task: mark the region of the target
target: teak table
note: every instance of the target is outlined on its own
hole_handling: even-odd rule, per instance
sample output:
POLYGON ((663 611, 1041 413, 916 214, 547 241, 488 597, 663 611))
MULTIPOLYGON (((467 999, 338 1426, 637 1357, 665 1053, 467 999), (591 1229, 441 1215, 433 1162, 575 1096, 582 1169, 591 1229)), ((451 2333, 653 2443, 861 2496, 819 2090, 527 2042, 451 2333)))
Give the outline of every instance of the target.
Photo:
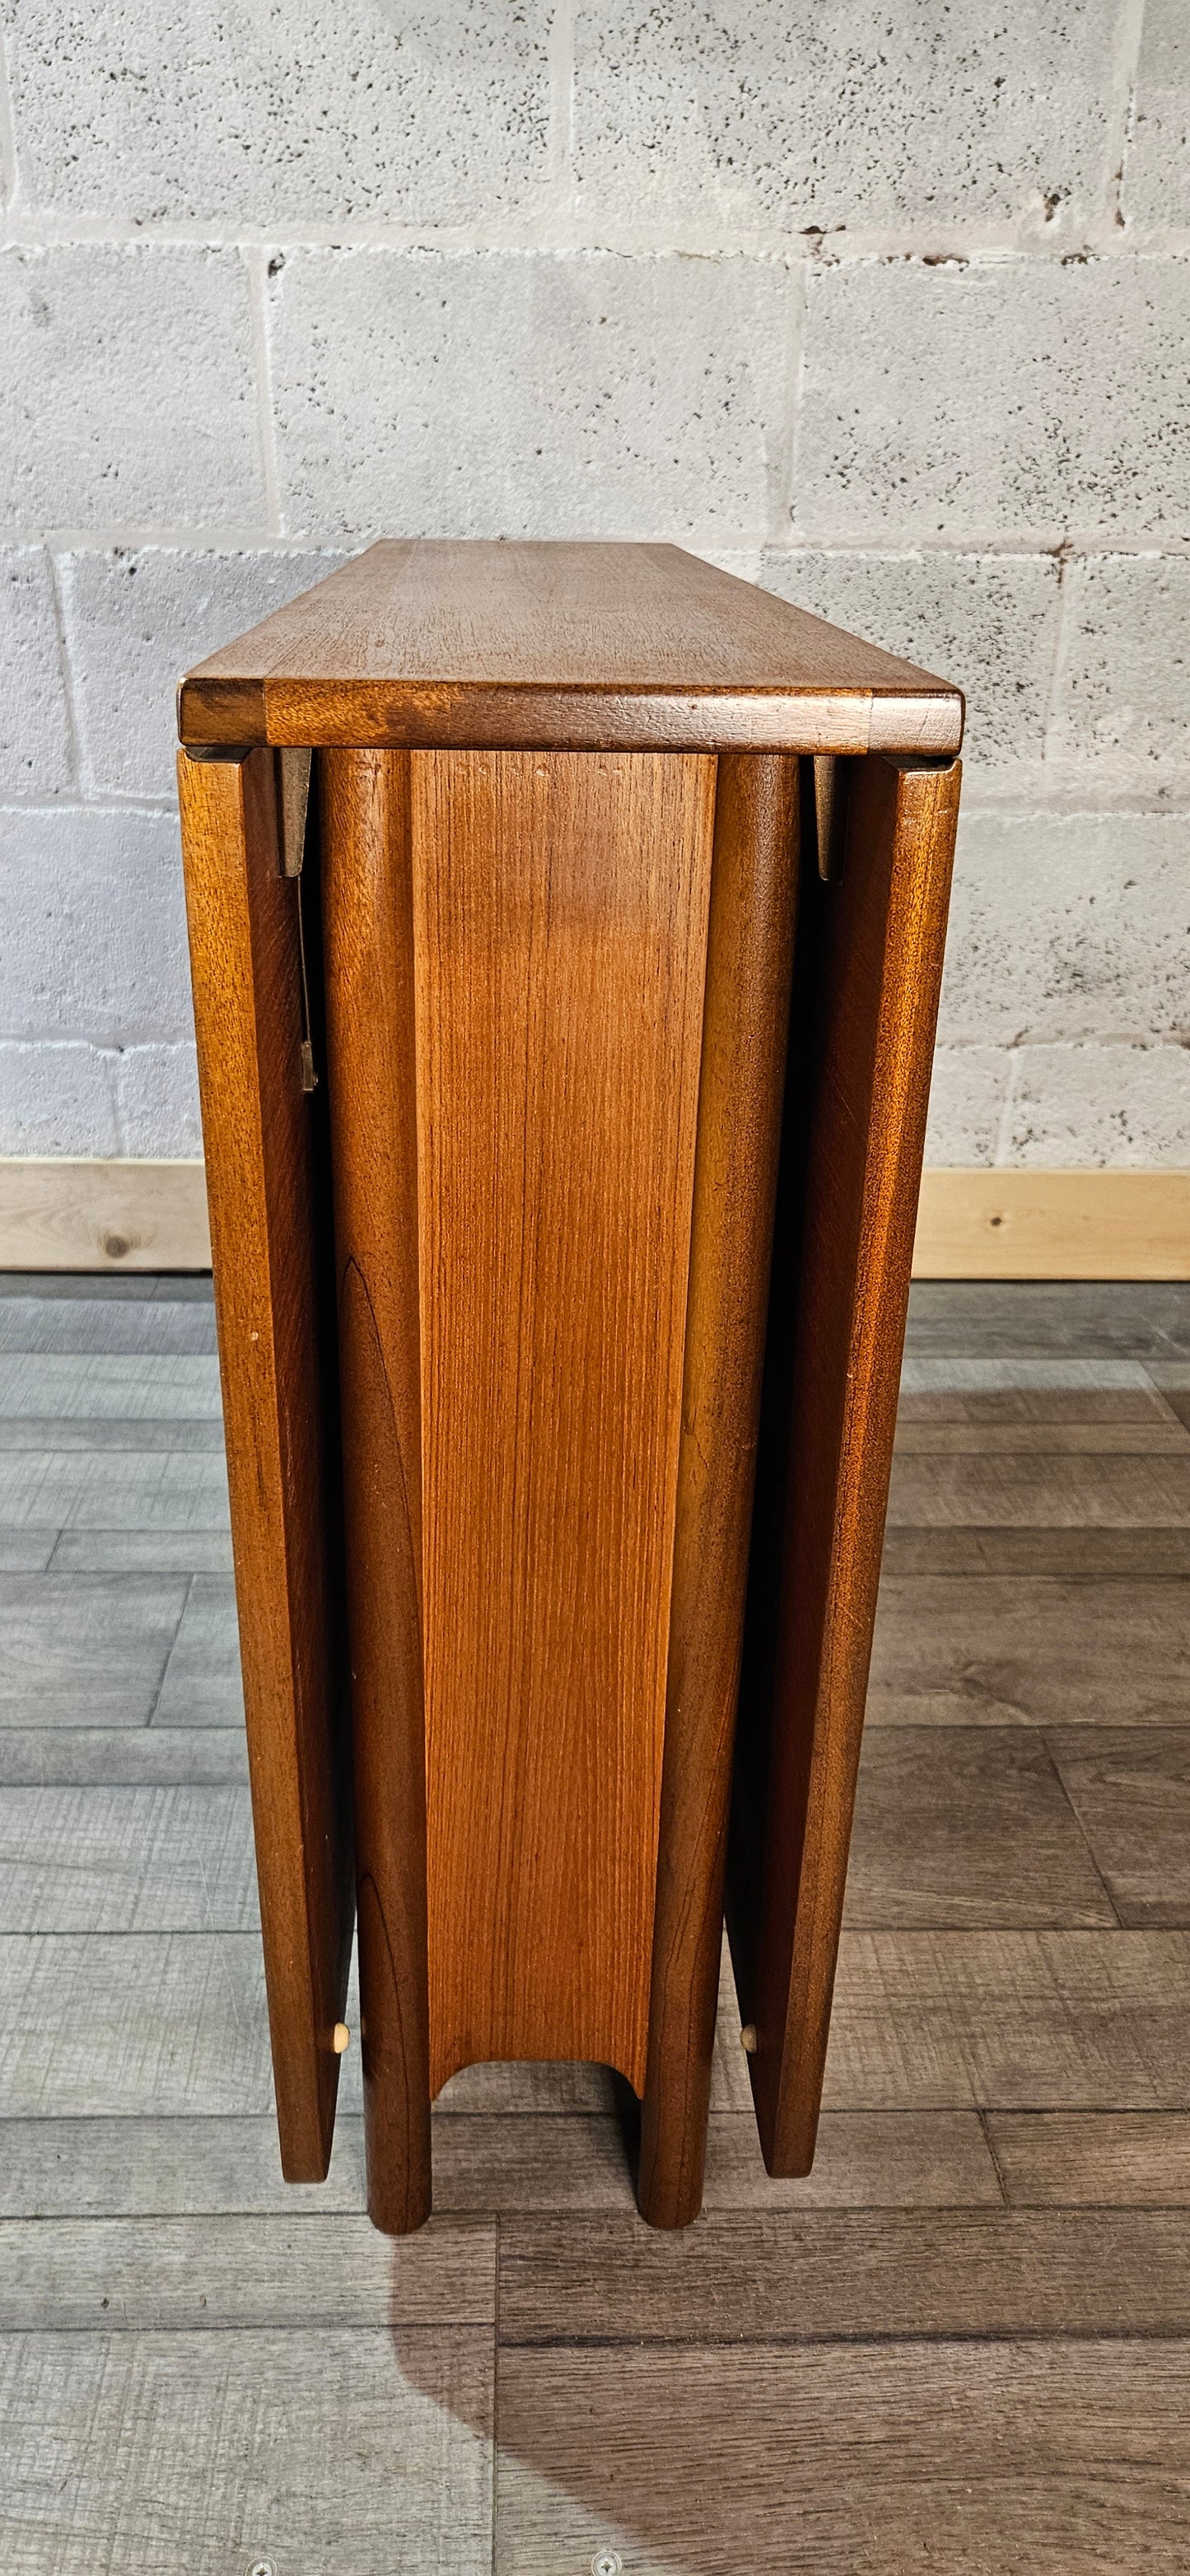
POLYGON ((411 2229, 431 2208, 430 2100, 459 2068, 495 2058, 603 2061, 641 2097, 638 2204, 654 2225, 683 2225, 700 2208, 724 1895, 761 2141, 772 2174, 805 2173, 814 2147, 878 1574, 958 797, 962 702, 954 688, 666 545, 383 543, 190 673, 180 692, 182 819, 242 1655, 278 2117, 285 2175, 317 2181, 329 2163, 353 1918, 358 1917, 369 2208, 382 2229, 411 2229))

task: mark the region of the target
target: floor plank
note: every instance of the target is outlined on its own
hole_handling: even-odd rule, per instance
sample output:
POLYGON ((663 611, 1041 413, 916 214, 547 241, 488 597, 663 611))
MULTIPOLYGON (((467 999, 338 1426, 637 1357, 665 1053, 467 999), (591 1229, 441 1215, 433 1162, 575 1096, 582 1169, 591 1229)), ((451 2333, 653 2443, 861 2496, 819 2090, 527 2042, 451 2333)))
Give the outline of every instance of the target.
POLYGON ((223 1435, 220 1421, 175 1419, 137 1420, 98 1419, 74 1420, 64 1417, 10 1417, 0 1413, 0 1452, 86 1451, 92 1453, 135 1451, 143 1455, 162 1452, 191 1452, 223 1454, 223 1435))
POLYGON ((268 2034, 259 1935, 248 1934, 0 1935, 0 2117, 265 2112, 272 2103, 268 2034))
POLYGON ((497 2509, 497 2576, 584 2576, 594 2554, 613 2548, 635 2576, 849 2576, 876 2569, 884 2576, 1021 2576, 1171 2576, 1184 2565, 1190 2494, 1185 2425, 1190 2402, 1190 2347, 1180 2341, 938 2342, 934 2343, 528 2351, 502 2353, 499 2374, 501 2456, 497 2509))
POLYGON ((89 1720, 97 1725, 139 1727, 147 1723, 155 1705, 187 1601, 187 1579, 135 1574, 84 1577, 52 1573, 0 1575, 0 1726, 77 1726, 89 1720))
POLYGON ((0 1298, 36 1298, 52 1301, 159 1303, 195 1302, 210 1305, 213 1300, 212 1272, 76 1272, 56 1270, 0 1270, 0 1298))
POLYGON ((841 1943, 826 2079, 825 2101, 833 2109, 960 2107, 1190 2109, 1190 1938, 1182 1931, 1061 1931, 845 1932, 841 1943))
POLYGON ((228 1726, 193 1728, 66 1726, 28 1728, 0 1725, 0 1787, 228 1786, 248 1781, 246 1738, 228 1726))
POLYGON ((711 2119, 704 2207, 709 2211, 749 2208, 795 2212, 828 2207, 995 2206, 1002 2198, 1000 2183, 980 2120, 974 2113, 952 2110, 854 2113, 828 2110, 821 2115, 813 2172, 799 2180, 773 2179, 764 2170, 752 2112, 711 2119))
POLYGON ((769 2212, 710 2214, 683 2231, 649 2230, 635 2214, 510 2217, 501 2225, 499 2257, 499 2343, 822 2341, 953 2336, 1190 2334, 1190 2232, 1179 2209, 1000 2209, 983 2210, 816 2210, 794 2224, 769 2212))
POLYGON ((1161 1528, 1190 1526, 1190 1457, 1062 1456, 1015 1452, 924 1457, 895 1453, 889 1495, 889 1522, 894 1526, 965 1526, 1161 1528))
POLYGON ((1042 1736, 1023 1729, 885 1727, 866 1738, 861 1759, 844 1919, 854 1927, 1115 1925, 1117 1917, 1042 1736))
POLYGON ((1190 1434, 1178 1420, 1114 1421, 1087 1422, 1080 1419, 1029 1421, 945 1420, 901 1415, 897 1423, 896 1446, 899 1455, 941 1457, 1012 1454, 1024 1457, 1113 1456, 1187 1456, 1190 1452, 1190 1434))
POLYGON ((1094 1401, 1107 1397, 1116 1402, 1125 1394, 1152 1394, 1157 1384, 1152 1363, 1132 1358, 1059 1356, 1026 1352, 994 1357, 978 1351, 978 1332, 966 1349, 938 1355, 905 1345, 899 1389, 900 1401, 938 1392, 1001 1401, 1023 1394, 1051 1398, 1061 1395, 1094 1401))
POLYGON ((248 1932, 259 1922, 249 1794, 246 1787, 54 1787, 0 1788, 0 1933, 248 1932))
POLYGON ((0 1454, 0 1521, 18 1527, 24 1524, 103 1529, 160 1530, 225 1529, 228 1518, 226 1469, 223 1455, 53 1452, 0 1454))
POLYGON ((212 1355, 217 1351, 213 1307, 204 1301, 131 1301, 98 1299, 56 1300, 34 1295, 0 1298, 0 1353, 168 1356, 212 1355))
POLYGON ((1010 2205, 1077 2205, 1190 2207, 1190 2115, 1175 2112, 1019 2113, 992 2111, 984 2119, 1010 2205))
POLYGON ((101 1527, 62 1530, 52 1554, 53 1571, 74 1573, 167 1572, 230 1574, 232 1570, 231 1530, 189 1528, 181 1530, 155 1529, 140 1531, 101 1527))
POLYGON ((1190 1661, 1183 1671, 1183 1725, 1138 1730, 1076 1727, 1047 1729, 1046 1742, 1120 1920, 1127 1925, 1190 1925, 1190 1661))
POLYGON ((1190 1358, 1190 1304, 1183 1283, 1145 1282, 1133 1283, 1055 1282, 967 1282, 914 1282, 910 1298, 906 1344, 909 1355, 998 1358, 1047 1357, 1170 1361, 1190 1358))
POLYGON ((229 1574, 199 1573, 193 1579, 181 1624, 173 1643, 154 1714, 154 1724, 161 1727, 176 1725, 244 1727, 244 1707, 234 1584, 229 1574))
POLYGON ((1171 1399, 1156 1388, 1148 1371, 1139 1365, 1092 1362, 1060 1363, 963 1363, 907 1361, 900 1389, 897 1422, 898 1435, 920 1424, 983 1425, 1002 1431, 1014 1424, 1039 1429, 1046 1425, 1076 1427, 1104 1426, 1118 1431, 1130 1426, 1168 1426, 1181 1420, 1171 1399))
POLYGON ((435 2219, 408 2239, 386 2240, 363 2215, 324 2215, 292 2210, 287 2215, 75 2218, 0 2221, 0 2333, 50 2331, 149 2331, 492 2324, 495 2314, 496 2227, 480 2218, 435 2219))
POLYGON ((1190 1582, 1009 1575, 899 1575, 885 1572, 880 1593, 867 1711, 868 1726, 942 1724, 999 1726, 1047 1723, 1146 1726, 1190 1717, 1190 1582))
POLYGON ((0 1573, 42 1572, 47 1568, 54 1554, 59 1535, 56 1529, 32 1527, 18 1528, 0 1525, 0 1573))
MULTIPOLYGON (((81 2217, 362 2211, 365 2204, 362 2132, 357 2114, 340 2112, 327 2184, 298 2188, 282 2181, 272 2117, 13 2118, 5 2122, 0 2167, 0 2217, 81 2217)), ((706 2196, 707 2210, 794 2211, 830 2207, 975 2207, 1001 2204, 1001 2184, 977 2115, 945 2111, 933 2113, 824 2114, 813 2174, 800 2182, 774 2181, 764 2173, 751 2114, 711 2115, 706 2196)), ((436 2114, 433 2127, 434 2203, 438 2213, 518 2214, 573 2209, 628 2211, 635 2205, 621 2125, 612 2112, 436 2114)))
MULTIPOLYGON (((998 1527, 911 1527, 907 1524, 886 1530, 883 1561, 885 1575, 970 1573, 1128 1580, 1190 1579, 1190 1528, 998 1527)), ((54 1563, 60 1562, 65 1535, 54 1563)))
MULTIPOLYGON (((802 2181, 775 2181, 765 2173, 751 2111, 710 2116, 704 2207, 709 2211, 761 2210, 770 2214, 834 2206, 999 2206, 1002 2196, 996 2169, 977 2118, 963 2113, 824 2115, 813 2173, 802 2181)), ((491 2210, 502 2215, 563 2210, 633 2210, 632 2178, 618 2119, 606 2114, 567 2117, 483 2116, 436 2120, 433 2131, 434 2207, 445 2210, 491 2210)))
POLYGON ((393 2576, 394 2568, 443 2571, 443 2576, 491 2576, 491 2330, 350 2329, 272 2332, 14 2335, 0 2339, 0 2419, 5 2423, 5 2476, 0 2489, 0 2562, 9 2576, 236 2576, 260 2560, 290 2576, 393 2576))
POLYGON ((0 1379, 0 1417, 10 1421, 37 1416, 75 1424, 186 1419, 222 1423, 217 1357, 212 1355, 102 1354, 85 1350, 71 1353, 7 1353, 0 1379))
POLYGON ((325 2184, 295 2187, 282 2179, 275 2121, 270 2114, 194 2116, 183 2111, 170 2116, 8 2118, 0 2132, 0 2218, 84 2218, 225 2215, 327 2215, 364 2212, 365 2202, 362 2120, 357 2114, 339 2114, 330 2173, 325 2184))

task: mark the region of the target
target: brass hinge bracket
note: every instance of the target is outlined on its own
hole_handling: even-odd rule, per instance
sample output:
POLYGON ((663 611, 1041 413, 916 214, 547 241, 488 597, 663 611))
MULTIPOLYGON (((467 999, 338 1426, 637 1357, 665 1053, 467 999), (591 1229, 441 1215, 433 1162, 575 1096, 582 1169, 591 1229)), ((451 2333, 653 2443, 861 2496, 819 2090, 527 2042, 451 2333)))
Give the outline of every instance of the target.
POLYGON ((299 1049, 302 1091, 308 1094, 317 1088, 318 1076, 314 1061, 305 934, 303 872, 308 818, 312 755, 309 749, 283 748, 276 750, 278 818, 282 871, 286 878, 297 881, 296 891, 301 993, 301 1036, 299 1049))

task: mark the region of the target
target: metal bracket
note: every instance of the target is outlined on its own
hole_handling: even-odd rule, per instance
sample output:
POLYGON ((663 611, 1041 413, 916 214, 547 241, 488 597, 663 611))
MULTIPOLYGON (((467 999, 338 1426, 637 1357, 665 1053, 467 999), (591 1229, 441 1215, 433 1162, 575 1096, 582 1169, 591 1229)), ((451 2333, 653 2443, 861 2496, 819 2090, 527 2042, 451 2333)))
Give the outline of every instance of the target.
POLYGON ((283 873, 290 878, 300 877, 303 866, 312 756, 310 749, 286 748, 277 750, 281 852, 283 873))
POLYGON ((301 1081, 303 1092, 309 1093, 317 1088, 318 1074, 314 1063, 305 934, 302 878, 308 817, 312 756, 309 748, 279 748, 275 751, 279 837, 282 872, 287 879, 296 881, 302 1015, 300 1050, 301 1081))

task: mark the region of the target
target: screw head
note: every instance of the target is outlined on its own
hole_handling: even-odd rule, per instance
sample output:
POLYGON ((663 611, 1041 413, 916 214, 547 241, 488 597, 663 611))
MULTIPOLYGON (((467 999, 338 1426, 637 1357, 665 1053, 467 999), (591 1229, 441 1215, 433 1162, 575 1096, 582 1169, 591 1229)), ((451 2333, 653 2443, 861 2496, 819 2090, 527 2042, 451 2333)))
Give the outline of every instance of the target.
POLYGON ((609 2546, 601 2549, 593 2557, 591 2563, 591 2576, 623 2576, 623 2563, 617 2551, 609 2546))
POLYGON ((247 2576, 279 2576, 273 2560, 262 2558, 253 2561, 247 2571, 247 2576))

